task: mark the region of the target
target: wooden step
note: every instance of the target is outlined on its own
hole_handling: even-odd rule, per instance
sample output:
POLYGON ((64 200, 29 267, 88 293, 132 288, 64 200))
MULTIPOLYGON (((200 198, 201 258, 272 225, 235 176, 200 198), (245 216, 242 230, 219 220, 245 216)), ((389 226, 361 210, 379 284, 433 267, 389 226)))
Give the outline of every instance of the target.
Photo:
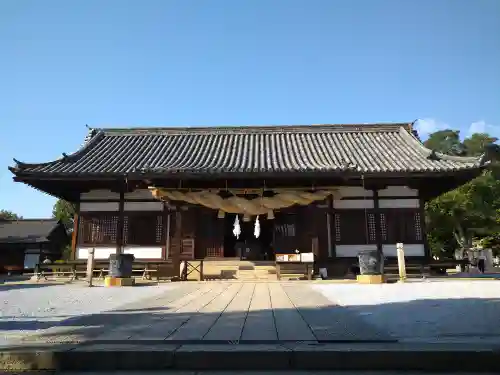
POLYGON ((267 270, 239 270, 238 273, 237 278, 241 280, 276 280, 276 273, 269 272, 269 270, 265 269, 267 270))

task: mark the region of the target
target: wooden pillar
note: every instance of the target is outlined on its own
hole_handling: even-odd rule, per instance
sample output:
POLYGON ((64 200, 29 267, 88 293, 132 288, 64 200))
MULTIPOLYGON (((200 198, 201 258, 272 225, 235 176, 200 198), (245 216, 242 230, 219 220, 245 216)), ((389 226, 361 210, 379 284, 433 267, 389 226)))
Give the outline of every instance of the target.
POLYGON ((383 249, 381 233, 380 211, 379 206, 379 200, 378 191, 377 189, 373 189, 373 201, 374 205, 375 225, 376 239, 377 251, 381 254, 383 253, 383 249))
POLYGON ((124 196, 125 194, 123 190, 120 193, 119 207, 118 216, 117 228, 116 243, 116 254, 121 254, 123 251, 124 219, 124 200, 125 202, 124 196))
POLYGON ((182 244, 182 213, 179 206, 177 209, 175 216, 175 223, 174 242, 174 246, 171 247, 171 251, 170 255, 174 269, 174 276, 180 277, 180 256, 182 244))
POLYGON ((334 202, 333 195, 328 197, 328 207, 326 220, 327 230, 328 255, 329 258, 333 258, 336 257, 336 245, 333 240, 335 236, 334 229, 335 231, 334 224, 334 202))
POLYGON ((77 251, 78 237, 80 218, 80 211, 79 206, 80 208, 80 204, 79 202, 75 204, 75 209, 74 220, 72 237, 71 248, 71 260, 76 260, 77 258, 77 251))
POLYGON ((170 227, 171 229, 171 214, 166 202, 163 202, 163 217, 165 240, 165 248, 163 256, 164 261, 165 260, 169 259, 171 251, 171 243, 170 239, 171 233, 170 227))

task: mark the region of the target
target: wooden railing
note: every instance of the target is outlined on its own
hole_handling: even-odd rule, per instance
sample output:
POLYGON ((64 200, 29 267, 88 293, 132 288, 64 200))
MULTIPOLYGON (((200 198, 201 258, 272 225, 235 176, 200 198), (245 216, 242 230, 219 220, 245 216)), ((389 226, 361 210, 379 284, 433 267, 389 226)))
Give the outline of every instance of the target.
POLYGON ((186 281, 188 280, 188 276, 194 272, 198 272, 200 281, 204 281, 204 261, 203 259, 195 261, 199 264, 196 264, 187 260, 183 260, 181 263, 181 279, 182 281, 186 281))
MULTIPOLYGON (((33 275, 36 276, 37 280, 43 279, 47 279, 48 276, 69 276, 70 280, 76 280, 78 277, 86 274, 87 261, 69 261, 64 263, 55 263, 45 264, 43 263, 36 266, 33 275)), ((152 275, 155 275, 157 281, 163 278, 171 278, 175 277, 175 272, 171 261, 134 261, 132 265, 132 273, 141 273, 142 279, 152 280, 152 275)), ((94 264, 93 272, 98 278, 103 279, 109 272, 109 260, 97 260, 94 264)))

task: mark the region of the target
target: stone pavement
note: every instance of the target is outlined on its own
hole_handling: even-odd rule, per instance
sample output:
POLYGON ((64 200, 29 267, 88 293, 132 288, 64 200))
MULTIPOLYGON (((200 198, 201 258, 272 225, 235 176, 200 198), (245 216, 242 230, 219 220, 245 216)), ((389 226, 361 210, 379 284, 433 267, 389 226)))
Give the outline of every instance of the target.
POLYGON ((335 305, 319 292, 312 289, 309 283, 294 282, 284 283, 242 283, 220 282, 198 283, 181 283, 176 287, 158 296, 123 306, 118 309, 101 313, 70 318, 47 329, 40 330, 36 335, 25 337, 20 340, 25 343, 44 342, 48 343, 79 342, 124 342, 164 340, 171 343, 211 343, 232 342, 271 343, 294 342, 379 342, 396 341, 389 334, 367 323, 357 314, 350 312, 341 306, 335 305))
POLYGON ((356 312, 334 303, 306 282, 261 283, 245 282, 177 283, 162 293, 105 312, 69 318, 40 330, 35 335, 20 337, 18 342, 0 350, 0 369, 35 370, 84 370, 88 371, 137 370, 232 370, 406 370, 449 371, 500 370, 500 346, 483 344, 443 345, 436 343, 400 343, 382 327, 372 324, 356 312), (456 358, 474 358, 463 363, 456 358))

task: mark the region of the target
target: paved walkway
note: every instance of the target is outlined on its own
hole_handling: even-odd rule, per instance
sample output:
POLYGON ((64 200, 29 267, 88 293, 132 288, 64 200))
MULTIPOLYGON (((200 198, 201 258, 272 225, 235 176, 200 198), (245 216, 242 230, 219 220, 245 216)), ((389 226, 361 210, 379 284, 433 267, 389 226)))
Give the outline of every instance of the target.
POLYGON ((319 292, 314 290, 310 284, 297 282, 283 283, 250 283, 210 282, 208 283, 183 283, 157 296, 133 303, 111 311, 67 319, 56 326, 41 330, 37 335, 24 338, 25 341, 58 343, 92 341, 119 342, 141 340, 166 340, 172 343, 207 343, 235 342, 244 343, 298 342, 387 341, 394 341, 389 334, 368 323, 357 314, 350 312, 343 307, 335 305, 319 292))

